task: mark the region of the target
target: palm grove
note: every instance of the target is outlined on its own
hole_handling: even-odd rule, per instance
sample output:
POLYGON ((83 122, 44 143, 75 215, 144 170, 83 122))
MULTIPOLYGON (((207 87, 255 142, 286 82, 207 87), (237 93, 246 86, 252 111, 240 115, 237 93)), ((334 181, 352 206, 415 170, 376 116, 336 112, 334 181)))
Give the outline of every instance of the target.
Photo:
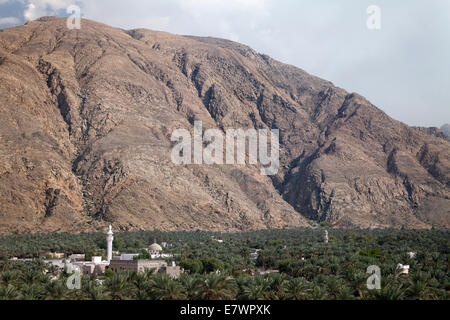
POLYGON ((300 229, 296 230, 267 230, 228 234, 197 231, 193 232, 171 232, 149 231, 116 233, 115 250, 140 253, 143 258, 147 256, 143 248, 155 240, 171 244, 165 251, 174 255, 173 259, 186 271, 178 280, 149 270, 143 273, 122 272, 116 274, 109 269, 102 278, 103 283, 99 284, 94 277, 83 276, 80 290, 69 290, 65 283, 70 274, 48 265, 38 258, 51 251, 92 255, 105 255, 105 243, 103 233, 87 233, 73 234, 63 233, 10 235, 0 236, 0 299, 206 299, 292 299, 450 299, 449 257, 450 233, 446 230, 329 230, 330 240, 327 245, 322 241, 323 229, 300 229), (366 285, 369 275, 366 271, 369 265, 378 265, 381 270, 381 290, 369 290, 366 285), (250 270, 276 269, 280 272, 258 277, 250 276, 250 270), (397 268, 398 263, 411 265, 409 275, 401 274, 397 268), (11 256, 22 258, 31 257, 36 258, 29 263, 8 261, 11 256), (258 250, 257 260, 251 259, 250 253, 258 250), (415 257, 410 257, 407 252, 416 252, 415 257))

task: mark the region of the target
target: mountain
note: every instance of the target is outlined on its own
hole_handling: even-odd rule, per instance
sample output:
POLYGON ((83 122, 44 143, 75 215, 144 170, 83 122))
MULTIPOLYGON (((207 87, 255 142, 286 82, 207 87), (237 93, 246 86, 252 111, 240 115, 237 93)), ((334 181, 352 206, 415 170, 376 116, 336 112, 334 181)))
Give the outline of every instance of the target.
POLYGON ((446 140, 450 142, 450 136, 449 136, 442 130, 436 127, 413 127, 413 128, 422 132, 426 134, 430 135, 446 140))
POLYGON ((322 221, 337 227, 406 227, 410 228, 449 227, 450 144, 447 140, 408 126, 391 118, 360 95, 348 92, 293 66, 281 63, 246 46, 227 40, 176 35, 141 29, 127 31, 83 19, 80 30, 67 30, 65 19, 45 17, 18 27, 0 30, 0 232, 87 231, 96 230, 110 223, 122 230, 159 229, 165 230, 196 229, 222 231, 313 226, 322 221), (275 177, 261 175, 258 165, 174 165, 170 158, 172 147, 171 134, 175 129, 192 127, 195 120, 202 120, 204 128, 245 128, 280 129, 280 169, 275 177))
POLYGON ((440 130, 446 134, 446 135, 450 137, 450 124, 446 123, 448 124, 443 124, 445 125, 441 126, 440 130))

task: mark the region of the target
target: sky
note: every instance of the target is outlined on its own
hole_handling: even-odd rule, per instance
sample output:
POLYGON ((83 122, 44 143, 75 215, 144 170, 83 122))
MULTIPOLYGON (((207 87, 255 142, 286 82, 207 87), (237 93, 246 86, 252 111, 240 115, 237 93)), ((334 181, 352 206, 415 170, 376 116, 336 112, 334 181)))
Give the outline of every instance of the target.
POLYGON ((146 28, 171 32, 176 34, 220 37, 243 43, 282 62, 294 65, 312 74, 323 78, 348 91, 361 94, 392 117, 410 125, 439 127, 445 123, 450 123, 450 1, 444 0, 307 0, 93 0, 0 0, 0 28, 12 27, 46 15, 67 16, 66 8, 72 4, 80 7, 82 17, 125 29, 146 28), (378 29, 368 28, 367 20, 377 22, 378 29), (375 14, 367 8, 374 5, 380 10, 375 14))

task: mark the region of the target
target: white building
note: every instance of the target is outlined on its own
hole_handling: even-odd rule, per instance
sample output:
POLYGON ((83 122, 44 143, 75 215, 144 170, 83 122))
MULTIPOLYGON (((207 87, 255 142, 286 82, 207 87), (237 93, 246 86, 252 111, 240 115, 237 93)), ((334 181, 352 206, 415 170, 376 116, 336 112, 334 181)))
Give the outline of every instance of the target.
POLYGON ((120 260, 132 260, 136 257, 140 255, 138 254, 121 254, 120 256, 120 260))
POLYGON ((156 254, 150 254, 151 259, 166 258, 171 258, 174 256, 171 254, 158 253, 156 254))
POLYGON ((112 245, 114 237, 113 236, 112 227, 113 226, 109 225, 109 229, 107 233, 107 260, 108 262, 111 261, 112 257, 112 245))
POLYGON ((211 236, 211 239, 219 243, 223 243, 223 240, 221 239, 217 239, 213 236, 211 236))
POLYGON ((85 260, 85 254, 71 254, 68 258, 72 261, 80 261, 85 260))
POLYGON ((262 250, 260 249, 256 249, 255 251, 250 253, 250 258, 255 261, 258 259, 259 253, 262 250))
POLYGON ((161 254, 162 250, 163 250, 161 246, 155 242, 156 243, 151 244, 147 249, 147 252, 151 255, 156 255, 161 254))
POLYGON ((90 275, 90 274, 99 275, 104 274, 105 271, 107 266, 109 266, 109 261, 102 261, 102 257, 100 256, 93 256, 91 260, 92 261, 76 261, 71 263, 71 266, 75 269, 76 269, 80 270, 83 274, 90 275))
POLYGON ((102 257, 100 256, 92 256, 91 261, 92 262, 97 264, 102 262, 102 257))
POLYGON ((111 225, 109 225, 109 228, 106 234, 107 246, 107 261, 102 260, 102 256, 92 256, 91 261, 74 261, 70 263, 66 263, 66 267, 70 267, 72 269, 81 271, 84 274, 89 275, 93 274, 98 275, 104 274, 107 266, 109 266, 110 262, 112 258, 112 243, 114 238, 111 225))
POLYGON ((400 269, 401 274, 408 274, 409 272, 409 270, 410 266, 408 265, 404 265, 399 263, 397 266, 397 269, 400 269))
POLYGON ((43 262, 48 264, 59 268, 59 269, 63 270, 66 265, 66 260, 64 259, 44 259, 43 262))

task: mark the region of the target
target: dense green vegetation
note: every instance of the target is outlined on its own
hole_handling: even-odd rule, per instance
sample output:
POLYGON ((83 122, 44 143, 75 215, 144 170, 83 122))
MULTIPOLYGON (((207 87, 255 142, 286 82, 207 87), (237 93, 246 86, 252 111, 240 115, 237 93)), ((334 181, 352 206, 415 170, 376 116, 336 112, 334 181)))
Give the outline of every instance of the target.
POLYGON ((41 258, 46 252, 53 251, 70 253, 105 254, 105 235, 100 233, 66 234, 34 234, 0 236, 0 283, 0 298, 5 299, 450 299, 450 230, 329 230, 330 243, 323 243, 323 230, 302 229, 298 230, 269 230, 230 234, 223 234, 207 232, 171 232, 149 231, 116 233, 114 245, 119 251, 141 253, 143 248, 155 241, 172 244, 163 252, 175 254, 173 259, 188 272, 175 281, 166 275, 154 274, 150 271, 142 274, 108 272, 103 278, 103 285, 98 285, 93 278, 83 276, 81 290, 69 290, 65 284, 68 275, 46 265, 37 259, 30 263, 7 261, 8 256, 41 258), (381 270, 381 290, 367 290, 366 282, 370 275, 365 272, 370 265, 378 265, 381 270), (277 269, 280 273, 256 277, 250 276, 251 271, 277 269), (411 265, 409 275, 401 274, 397 269, 398 263, 411 265), (249 257, 257 249, 261 250, 255 262, 249 257), (408 252, 416 252, 415 258, 409 257, 408 252))

